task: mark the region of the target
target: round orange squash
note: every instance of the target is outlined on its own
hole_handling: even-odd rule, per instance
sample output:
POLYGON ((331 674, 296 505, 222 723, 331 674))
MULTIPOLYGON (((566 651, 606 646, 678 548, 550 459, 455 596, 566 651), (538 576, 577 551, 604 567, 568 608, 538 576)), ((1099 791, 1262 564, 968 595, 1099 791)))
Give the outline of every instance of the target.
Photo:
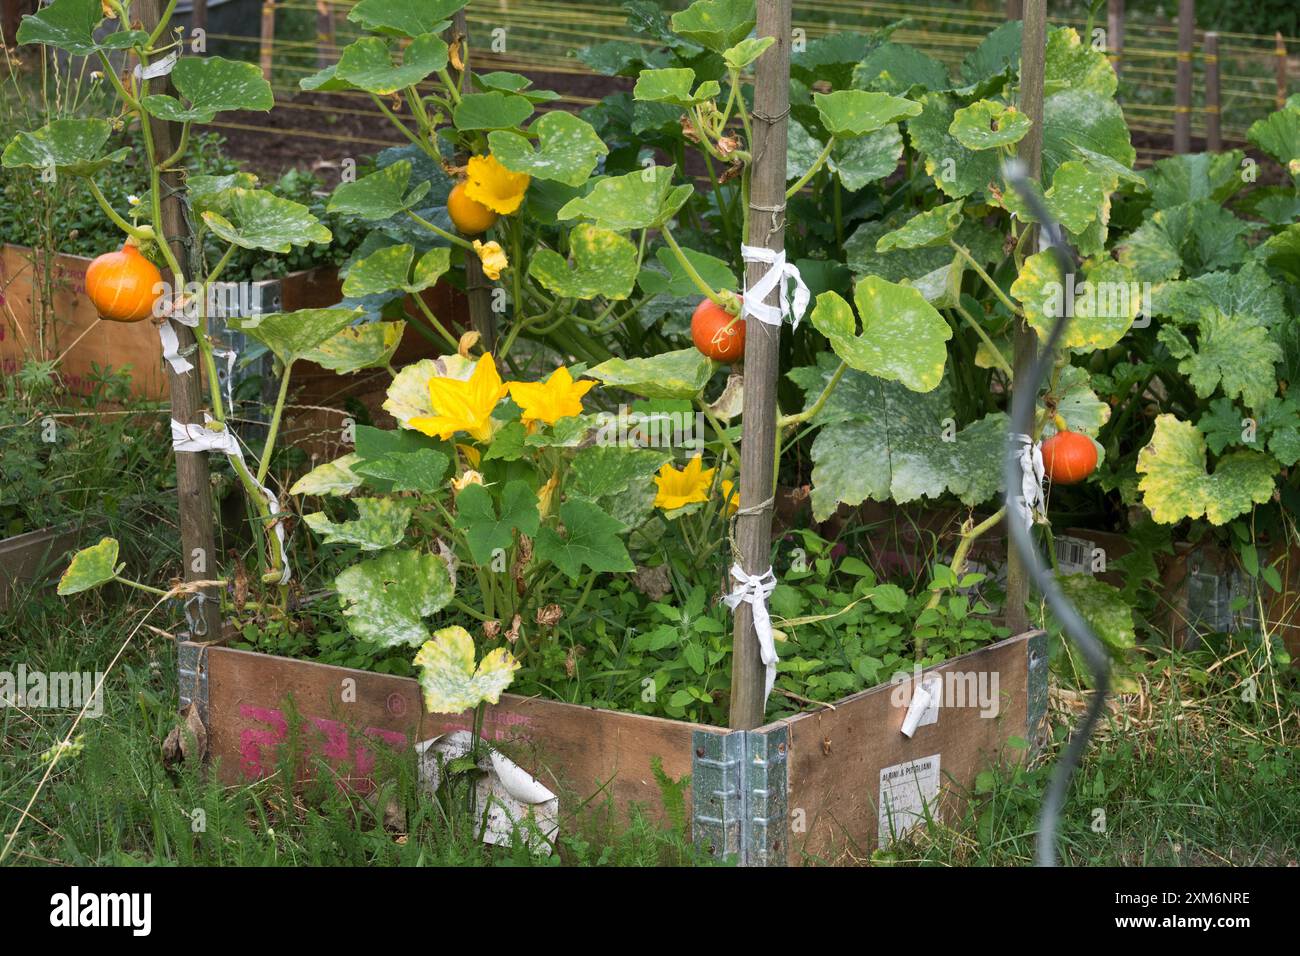
POLYGON ((691 327, 692 339, 697 349, 714 360, 728 364, 734 363, 743 357, 745 340, 745 321, 734 316, 709 299, 703 299, 692 314, 691 327))
POLYGON ((136 246, 127 241, 119 251, 106 253, 93 260, 87 269, 85 279, 87 294, 103 319, 121 322, 137 322, 152 316, 162 277, 157 267, 142 255, 136 246))
POLYGON ((1042 451, 1046 475, 1056 484, 1069 485, 1080 483, 1093 473, 1098 463, 1098 454, 1093 441, 1085 435, 1069 431, 1061 431, 1042 442, 1042 451))
POLYGON ((447 202, 447 208, 449 216, 459 232, 465 235, 478 235, 484 232, 494 224, 498 217, 494 211, 466 195, 466 183, 460 182, 450 191, 447 202))

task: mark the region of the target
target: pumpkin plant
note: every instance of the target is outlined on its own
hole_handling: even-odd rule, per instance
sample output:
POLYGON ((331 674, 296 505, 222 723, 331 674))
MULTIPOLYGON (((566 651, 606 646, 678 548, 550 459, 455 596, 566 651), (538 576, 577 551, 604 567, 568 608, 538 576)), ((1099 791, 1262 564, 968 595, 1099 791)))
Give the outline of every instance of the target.
MULTIPOLYGON (((219 382, 209 309, 213 288, 237 249, 284 253, 293 247, 330 241, 331 234, 306 207, 258 188, 251 175, 189 176, 182 198, 192 230, 191 250, 203 250, 211 239, 225 249, 215 263, 206 263, 198 252, 182 263, 164 229, 162 176, 182 161, 192 127, 228 110, 270 110, 273 92, 255 65, 216 57, 186 56, 180 30, 169 29, 174 0, 151 30, 140 29, 128 0, 56 0, 21 21, 17 42, 44 45, 72 55, 95 58, 117 95, 115 111, 109 118, 55 119, 39 129, 18 133, 3 151, 3 166, 35 168, 43 177, 71 176, 83 183, 109 220, 123 232, 126 245, 97 259, 87 274, 88 294, 106 319, 137 322, 151 315, 158 324, 167 360, 178 373, 190 372, 196 361, 208 385, 207 424, 189 427, 187 451, 221 450, 227 456, 260 523, 265 583, 288 581, 290 564, 284 551, 277 496, 265 486, 294 362, 310 357, 340 371, 385 364, 396 342, 379 328, 349 329, 361 311, 345 308, 266 314, 226 320, 276 355, 281 373, 278 396, 262 448, 252 461, 245 458, 237 436, 230 432, 219 382), (108 148, 114 131, 137 134, 143 144, 150 189, 125 215, 107 200, 97 181, 128 155, 130 147, 108 148), (179 124, 178 147, 172 155, 161 155, 151 130, 152 119, 179 124), (173 322, 193 327, 198 347, 194 355, 178 355, 173 322), (169 273, 167 283, 150 258, 159 260, 169 273), (171 92, 161 91, 163 80, 170 80, 171 92), (124 61, 136 63, 134 69, 120 69, 124 61)), ((282 586, 278 604, 283 609, 287 595, 282 586)))

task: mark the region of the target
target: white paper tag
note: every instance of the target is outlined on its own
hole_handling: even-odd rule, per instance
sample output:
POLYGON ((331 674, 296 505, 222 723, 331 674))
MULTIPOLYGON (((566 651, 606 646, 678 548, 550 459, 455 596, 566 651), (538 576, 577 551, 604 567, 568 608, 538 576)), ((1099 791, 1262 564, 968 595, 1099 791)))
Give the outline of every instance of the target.
POLYGON ((940 782, 940 754, 935 754, 905 763, 883 768, 880 773, 878 809, 878 844, 883 847, 925 820, 927 806, 934 815, 940 782))
POLYGON ((943 677, 937 673, 925 677, 914 691, 901 730, 904 736, 911 738, 919 727, 937 723, 943 695, 943 677))

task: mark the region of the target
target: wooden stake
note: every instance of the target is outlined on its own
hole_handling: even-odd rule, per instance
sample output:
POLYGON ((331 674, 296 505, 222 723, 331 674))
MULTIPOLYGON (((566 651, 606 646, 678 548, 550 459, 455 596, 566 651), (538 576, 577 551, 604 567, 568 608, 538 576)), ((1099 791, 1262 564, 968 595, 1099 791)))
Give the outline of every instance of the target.
POLYGON ((275 0, 265 0, 262 6, 259 56, 262 73, 267 82, 271 82, 272 74, 276 13, 275 0))
POLYGON ((1006 19, 1010 21, 1023 20, 1023 15, 1024 5, 1023 0, 1007 0, 1006 7, 1006 19))
MULTIPOLYGON (((1018 158, 1026 165, 1028 177, 1038 180, 1041 176, 1042 131, 1046 41, 1046 0, 1028 0, 1025 10, 1021 52, 1021 72, 1018 107, 1032 122, 1030 130, 1018 145, 1018 158)), ((1020 556, 1008 539, 1008 577, 1005 613, 1006 623, 1013 633, 1021 633, 1028 629, 1028 617, 1025 606, 1029 593, 1029 573, 1020 556)), ((1014 370, 1013 389, 1028 387, 1029 368, 1036 357, 1038 346, 1037 335, 1023 320, 1017 328, 1014 343, 1014 370)), ((1036 249, 1036 235, 1029 239, 1029 249, 1036 249)), ((1006 520, 1016 520, 1013 515, 1006 520)))
MULTIPOLYGON (((740 484, 740 511, 735 520, 739 565, 749 575, 761 575, 771 567, 771 533, 776 445, 776 398, 781 328, 750 318, 746 324, 740 484)), ((757 0, 757 37, 776 37, 776 41, 756 62, 751 151, 748 245, 779 251, 784 250, 786 169, 791 15, 791 0, 757 0)), ((730 727, 748 730, 763 724, 765 673, 748 603, 739 604, 734 615, 730 727)), ((769 266, 756 263, 746 266, 747 287, 760 282, 769 266)), ((768 295, 767 305, 778 306, 779 289, 768 295)))
MULTIPOLYGON (((176 461, 182 573, 184 580, 210 580, 217 575, 213 512, 208 453, 177 452, 176 461)), ((187 263, 190 257, 187 241, 189 230, 179 192, 183 187, 183 177, 178 170, 163 174, 161 193, 163 230, 179 263, 187 263)), ((203 424, 201 372, 196 358, 190 371, 179 375, 165 362, 170 391, 171 417, 182 424, 203 424)), ((213 638, 220 634, 221 624, 219 594, 210 589, 194 610, 194 618, 203 618, 200 627, 213 638)), ((157 157, 171 156, 178 144, 178 133, 174 124, 151 118, 150 127, 157 157)), ((136 0, 136 9, 145 30, 151 30, 159 23, 162 0, 136 0)), ((173 324, 181 353, 193 353, 195 346, 194 331, 178 322, 173 324)), ((150 92, 173 92, 169 84, 150 92)), ((172 276, 173 288, 177 288, 177 277, 172 276)))
POLYGON ((22 18, 22 0, 2 0, 0 7, 0 38, 5 46, 13 48, 16 44, 16 34, 22 18))
MULTIPOLYGON (((481 262, 476 255, 466 252, 466 290, 471 328, 479 333, 482 346, 485 351, 494 351, 497 340, 496 316, 491 305, 492 285, 483 271, 481 262)), ((463 7, 454 14, 451 27, 445 32, 444 38, 450 47, 459 40, 459 52, 463 69, 449 68, 449 74, 454 82, 459 84, 462 73, 470 71, 467 17, 463 7)), ((513 303, 517 321, 522 315, 522 307, 520 303, 513 303)), ((467 158, 459 153, 456 157, 457 165, 464 165, 467 158)), ((525 264, 512 261, 511 268, 525 268, 525 264)))
POLYGON ((201 29, 206 30, 207 26, 207 14, 208 0, 192 0, 191 29, 201 29))
POLYGON ((1204 39, 1205 87, 1204 93, 1206 120, 1206 150, 1212 152, 1221 151, 1222 147, 1220 102, 1220 73, 1218 49, 1218 33, 1212 31, 1206 33, 1204 39))
POLYGON ((1179 0, 1178 21, 1178 46, 1176 72, 1174 141, 1174 153, 1183 154, 1190 151, 1192 80, 1192 54, 1195 23, 1195 0, 1179 0))
POLYGON ((1284 110, 1288 97, 1288 57, 1287 50, 1282 33, 1278 31, 1275 35, 1276 79, 1276 110, 1284 110))
POLYGON ((1107 33, 1107 48, 1110 61, 1118 77, 1121 73, 1124 44, 1125 11, 1124 6, 1124 0, 1108 0, 1107 33))

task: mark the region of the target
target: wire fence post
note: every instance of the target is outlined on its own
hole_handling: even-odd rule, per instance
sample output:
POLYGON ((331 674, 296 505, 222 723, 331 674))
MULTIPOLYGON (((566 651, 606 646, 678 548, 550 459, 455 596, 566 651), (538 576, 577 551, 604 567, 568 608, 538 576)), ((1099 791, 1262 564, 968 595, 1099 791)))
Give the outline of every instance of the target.
POLYGON ((1190 151, 1191 128, 1192 70, 1192 55, 1195 24, 1195 0, 1179 0, 1178 19, 1178 44, 1176 74, 1174 138, 1173 149, 1175 154, 1184 154, 1190 151))
MULTIPOLYGON (((771 536, 776 454, 776 398, 781 326, 767 324, 751 316, 746 322, 739 510, 735 519, 738 566, 749 576, 762 576, 771 569, 771 536)), ((756 36, 776 39, 755 65, 748 232, 744 242, 779 253, 784 249, 787 140, 791 33, 791 0, 757 0, 756 36)), ((734 612, 730 727, 749 730, 762 724, 765 707, 765 674, 750 603, 740 602, 734 612)), ((769 267, 759 261, 746 264, 746 288, 761 282, 769 267)), ((769 292, 766 303, 779 308, 780 287, 769 292)))
POLYGON ((1203 56, 1205 67, 1204 109, 1206 116, 1206 149, 1210 152, 1218 152, 1222 150, 1220 95, 1220 73, 1218 47, 1218 32, 1210 31, 1205 34, 1203 56))
POLYGON ((1281 31, 1276 31, 1275 36, 1276 79, 1276 110, 1284 110, 1288 97, 1288 59, 1287 48, 1281 31))
MULTIPOLYGON (((1046 43, 1046 0, 1028 0, 1025 12, 1021 51, 1021 68, 1018 107, 1032 122, 1029 131, 1018 145, 1018 157, 1026 168, 1028 177, 1037 180, 1041 175, 1042 130, 1046 43)), ((1005 619, 1013 634, 1027 631, 1029 624, 1026 608, 1030 586, 1029 569, 1008 538, 1007 567, 1008 571, 1005 619)), ((1037 334, 1022 319, 1018 324, 1014 340, 1014 366, 1013 391, 1026 386, 1038 349, 1037 334)), ((1036 248, 1036 237, 1030 241, 1030 248, 1036 248)), ((1013 515, 1008 514, 1006 521, 1016 520, 1013 515)))
POLYGON ((275 0, 265 0, 262 6, 259 51, 259 59, 263 76, 269 84, 272 78, 273 58, 276 14, 275 0))
POLYGON ((206 30, 207 28, 208 0, 192 0, 191 21, 191 29, 206 30))
POLYGON ((1124 0, 1108 0, 1107 29, 1107 36, 1106 40, 1109 60, 1118 78, 1121 75, 1124 45, 1125 8, 1124 0))
POLYGON ((333 58, 333 48, 335 43, 333 9, 332 0, 316 0, 316 20, 317 66, 322 69, 328 66, 333 58))
POLYGON ((1023 19, 1023 11, 1024 5, 1023 0, 1007 0, 1006 5, 1006 19, 1009 21, 1015 21, 1023 19))
MULTIPOLYGON (((184 580, 211 580, 216 574, 215 531, 208 452, 175 452, 182 573, 184 580)), ((178 263, 187 264, 190 260, 188 222, 180 195, 183 185, 183 175, 180 168, 162 172, 161 185, 162 227, 178 263)), ((197 361, 189 371, 178 374, 170 363, 165 363, 170 392, 170 417, 183 424, 203 424, 201 374, 197 361)), ((219 595, 212 588, 201 595, 196 614, 187 614, 192 634, 205 633, 215 640, 221 628, 219 595)), ((150 117, 150 128, 157 156, 166 158, 176 149, 179 138, 175 124, 150 117)), ((139 16, 144 29, 151 30, 158 24, 161 14, 161 0, 137 0, 139 16)), ((195 334, 188 326, 176 321, 173 325, 179 343, 178 351, 183 354, 193 352, 196 346, 195 334)), ((172 275, 172 290, 180 289, 180 277, 172 275)), ((170 81, 161 85, 171 92, 170 81)))

